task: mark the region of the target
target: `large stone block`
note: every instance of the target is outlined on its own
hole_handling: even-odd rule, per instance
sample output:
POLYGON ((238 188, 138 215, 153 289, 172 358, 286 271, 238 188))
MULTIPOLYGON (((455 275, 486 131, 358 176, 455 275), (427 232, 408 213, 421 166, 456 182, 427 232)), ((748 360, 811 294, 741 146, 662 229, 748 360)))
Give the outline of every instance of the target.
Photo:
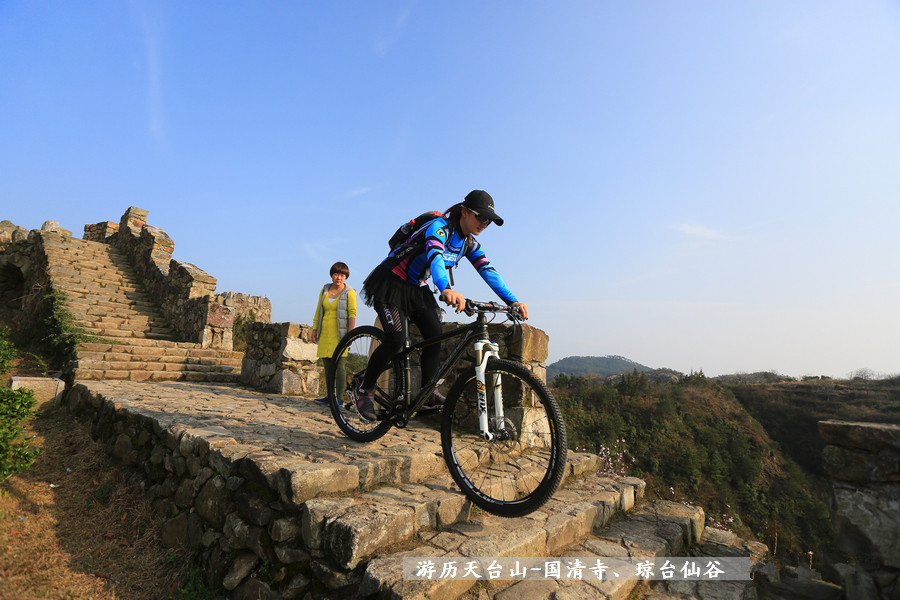
POLYGON ((827 474, 834 479, 847 482, 900 482, 900 463, 897 452, 889 449, 882 449, 876 452, 870 452, 830 445, 823 449, 823 465, 827 474))
POLYGON ((283 500, 298 506, 317 496, 351 492, 357 490, 359 486, 359 469, 354 465, 346 465, 331 463, 297 463, 283 469, 280 474, 279 491, 283 500))
POLYGON ((705 525, 705 512, 701 507, 689 506, 680 503, 663 500, 658 500, 647 504, 634 513, 633 519, 654 523, 667 522, 676 523, 682 528, 685 548, 699 543, 703 536, 705 525))
POLYGON ((234 309, 223 304, 212 302, 206 303, 206 312, 205 317, 207 326, 218 327, 231 328, 233 324, 234 313, 234 309))
POLYGON ((282 361, 307 361, 315 363, 317 359, 317 345, 309 342, 306 342, 297 337, 285 337, 282 341, 280 351, 280 356, 282 361))
POLYGON ((146 223, 149 210, 139 208, 132 206, 127 209, 120 219, 119 229, 129 231, 136 236, 140 234, 141 230, 146 223))
POLYGON ((334 559, 345 568, 352 569, 365 560, 372 557, 379 549, 410 539, 415 534, 415 521, 412 508, 382 504, 361 504, 352 507, 338 518, 330 522, 326 526, 324 542, 325 548, 334 559))
POLYGON ((222 529, 226 515, 234 509, 230 494, 225 489, 225 480, 219 475, 207 481, 196 498, 195 507, 196 511, 200 516, 217 529, 222 529))
POLYGON ((895 568, 900 568, 900 497, 895 486, 884 486, 861 488, 834 485, 833 508, 837 543, 844 551, 856 556, 868 556, 873 562, 895 568))
POLYGON ((543 331, 527 325, 512 327, 509 336, 509 351, 511 358, 518 360, 544 362, 548 355, 549 336, 543 331))
POLYGON ((819 432, 824 442, 828 444, 875 452, 888 448, 900 453, 900 425, 892 424, 853 422, 831 420, 818 422, 819 432))
POLYGON ((301 394, 305 392, 302 378, 297 374, 290 370, 286 369, 281 369, 276 371, 274 375, 269 382, 268 389, 276 393, 283 394, 301 394))
POLYGON ((15 376, 10 379, 9 385, 13 390, 22 388, 32 390, 39 405, 49 401, 56 403, 60 400, 65 388, 65 383, 61 380, 57 378, 23 377, 21 376, 15 376))
POLYGON ((293 322, 280 322, 272 325, 278 330, 281 337, 291 337, 300 338, 303 326, 293 322))
POLYGON ((342 514, 356 503, 352 498, 325 498, 311 499, 304 504, 301 516, 301 533, 303 541, 309 548, 316 549, 323 548, 326 522, 342 514))

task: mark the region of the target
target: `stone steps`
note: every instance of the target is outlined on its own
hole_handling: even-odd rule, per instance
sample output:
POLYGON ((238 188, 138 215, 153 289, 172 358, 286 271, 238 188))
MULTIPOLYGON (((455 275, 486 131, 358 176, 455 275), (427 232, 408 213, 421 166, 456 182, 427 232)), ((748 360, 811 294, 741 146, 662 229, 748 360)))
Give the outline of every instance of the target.
POLYGON ((72 306, 73 310, 84 310, 90 308, 99 308, 127 314, 144 311, 155 311, 156 307, 149 299, 142 295, 135 298, 128 297, 128 295, 117 296, 109 294, 89 294, 76 290, 70 290, 64 287, 62 288, 67 293, 67 303, 72 306))
POLYGON ((111 360, 85 358, 79 357, 75 366, 76 369, 89 370, 116 370, 123 371, 134 370, 157 371, 183 371, 188 370, 198 372, 234 372, 240 365, 240 360, 236 363, 232 361, 228 364, 221 360, 213 359, 179 359, 175 357, 167 357, 171 360, 141 360, 137 358, 130 360, 116 360, 120 357, 113 356, 111 360))
POLYGON ((81 380, 179 381, 238 383, 243 354, 202 349, 199 344, 173 341, 178 337, 165 320, 139 281, 125 256, 112 246, 70 238, 49 238, 45 241, 49 271, 54 289, 65 293, 67 307, 79 328, 95 341, 80 345, 77 359, 72 367, 75 378, 81 380))
MULTIPOLYGON (((414 540, 416 548, 382 555, 369 561, 359 581, 359 593, 361 597, 378 594, 382 597, 407 598, 457 598, 476 584, 474 580, 451 580, 411 581, 400 578, 402 559, 406 557, 451 557, 455 558, 555 557, 575 547, 607 528, 612 520, 631 510, 643 496, 645 484, 640 479, 611 477, 595 473, 563 485, 545 506, 526 517, 506 519, 484 513, 470 514, 466 520, 436 528, 420 531, 414 540)), ((509 598, 532 598, 531 592, 521 594, 535 582, 528 582, 509 598)), ((502 587, 514 587, 510 581, 502 587)), ((581 551, 578 556, 589 554, 581 551)))
POLYGON ((50 273, 56 280, 61 282, 74 291, 89 291, 115 287, 123 294, 127 293, 140 294, 144 292, 142 286, 134 283, 130 275, 111 270, 103 271, 87 269, 74 273, 51 268, 50 273))
MULTIPOLYGON (((550 514, 542 523, 542 517, 508 520, 482 515, 440 531, 418 536, 416 548, 381 556, 369 561, 358 583, 358 596, 409 599, 457 598, 470 591, 477 581, 441 579, 436 571, 434 579, 423 581, 403 580, 400 575, 404 558, 465 561, 476 558, 544 557, 548 560, 558 559, 562 565, 573 564, 577 558, 584 567, 581 580, 570 578, 491 582, 480 590, 478 598, 501 600, 552 600, 561 598, 622 600, 636 597, 659 600, 725 598, 742 599, 752 583, 748 581, 697 581, 655 582, 649 591, 636 590, 640 582, 636 579, 609 579, 601 581, 590 569, 598 560, 607 565, 611 559, 746 556, 754 566, 761 563, 767 551, 763 544, 743 541, 732 533, 703 527, 705 515, 702 508, 663 500, 616 507, 614 496, 592 503, 591 496, 598 479, 618 490, 633 484, 635 494, 643 495, 643 481, 630 478, 607 478, 592 476, 575 485, 561 489, 543 511, 550 514)), ((620 497, 627 502, 628 494, 620 497)))
POLYGON ((99 338, 143 339, 171 341, 172 337, 171 329, 167 328, 159 328, 153 327, 146 329, 138 325, 124 325, 116 328, 101 326, 96 326, 86 323, 79 323, 79 327, 88 335, 99 338))
POLYGON ((240 384, 240 373, 225 372, 220 369, 210 370, 193 369, 181 364, 179 370, 136 370, 132 369, 126 370, 91 368, 76 368, 73 372, 76 381, 106 381, 165 382, 181 381, 201 383, 203 382, 229 384, 240 384))
MULTIPOLYGON (((474 509, 451 480, 442 459, 437 455, 428 453, 427 468, 395 471, 404 481, 386 486, 379 477, 358 485, 367 491, 351 497, 337 498, 315 498, 304 502, 303 524, 304 540, 311 549, 323 551, 335 560, 341 568, 351 570, 389 547, 408 542, 425 532, 453 530, 455 524, 468 522, 474 509)), ((594 475, 590 482, 592 490, 575 508, 559 498, 553 499, 542 509, 522 519, 493 519, 504 527, 539 526, 546 530, 547 546, 556 550, 588 534, 597 519, 607 521, 618 509, 633 506, 636 488, 642 495, 644 483, 636 480, 625 483, 594 475)), ((577 455, 569 464, 569 470, 590 468, 596 465, 595 456, 577 455)), ((470 530, 467 535, 476 537, 487 535, 481 530, 470 530)))
MULTIPOLYGON (((473 592, 474 580, 405 581, 398 566, 405 557, 559 557, 676 556, 695 551, 704 538, 704 511, 672 502, 642 503, 645 483, 639 479, 614 477, 597 473, 601 460, 593 454, 571 452, 562 486, 544 507, 525 517, 505 520, 475 509, 452 482, 443 460, 436 417, 414 419, 405 430, 392 430, 375 442, 360 445, 341 436, 327 408, 306 399, 204 384, 99 381, 78 384, 65 399, 71 409, 92 414, 93 432, 114 456, 142 471, 160 512, 171 516, 161 535, 166 544, 188 544, 212 561, 209 566, 233 597, 273 597, 272 589, 286 597, 303 597, 310 588, 310 572, 317 581, 316 597, 352 598, 373 597, 405 599, 456 598, 473 592), (264 559, 285 579, 261 581, 248 574, 264 559)), ((628 598, 636 581, 549 581, 496 582, 479 588, 478 599, 548 598, 628 598)), ((725 555, 718 549, 707 555, 725 555)))
POLYGON ((166 342, 170 347, 121 345, 100 343, 83 344, 74 367, 76 380, 101 380, 105 379, 137 381, 205 381, 238 384, 243 353, 200 348, 195 344, 178 344, 185 347, 175 347, 175 342, 166 342))
POLYGON ((87 352, 93 352, 106 353, 110 352, 148 356, 178 356, 208 358, 243 359, 243 352, 203 348, 198 344, 190 342, 175 342, 167 340, 157 340, 122 338, 128 340, 128 344, 111 343, 116 340, 109 341, 89 342, 81 344, 80 350, 87 352))
MULTIPOLYGON (((111 362, 134 363, 139 362, 162 363, 180 363, 200 365, 220 365, 234 367, 239 367, 242 361, 240 357, 233 358, 215 355, 205 357, 205 352, 201 350, 196 351, 175 349, 159 349, 138 347, 130 350, 137 350, 137 353, 115 352, 97 352, 85 351, 79 353, 79 360, 105 362, 111 362), (193 355, 194 351, 198 355, 193 355)), ((238 353, 228 353, 233 355, 238 353)))

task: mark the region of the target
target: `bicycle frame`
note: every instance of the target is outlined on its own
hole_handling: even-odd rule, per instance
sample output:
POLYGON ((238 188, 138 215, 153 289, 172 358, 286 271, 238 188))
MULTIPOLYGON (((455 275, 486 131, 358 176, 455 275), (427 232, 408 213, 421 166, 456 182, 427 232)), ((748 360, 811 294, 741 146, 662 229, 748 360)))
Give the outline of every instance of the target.
POLYGON ((403 360, 403 379, 402 392, 404 401, 393 407, 384 407, 389 410, 395 426, 404 427, 415 412, 419 410, 427 399, 446 378, 469 344, 473 342, 476 375, 477 383, 478 408, 479 425, 482 436, 485 440, 491 440, 495 436, 490 432, 487 405, 487 388, 491 390, 496 421, 500 430, 504 430, 502 391, 496 380, 491 381, 488 387, 485 378, 488 358, 494 357, 499 358, 499 345, 490 341, 486 313, 478 311, 476 321, 411 345, 409 338, 409 321, 405 318, 402 323, 404 342, 404 348, 395 357, 403 360), (424 384, 411 402, 411 354, 431 345, 460 336, 463 337, 431 379, 424 384))

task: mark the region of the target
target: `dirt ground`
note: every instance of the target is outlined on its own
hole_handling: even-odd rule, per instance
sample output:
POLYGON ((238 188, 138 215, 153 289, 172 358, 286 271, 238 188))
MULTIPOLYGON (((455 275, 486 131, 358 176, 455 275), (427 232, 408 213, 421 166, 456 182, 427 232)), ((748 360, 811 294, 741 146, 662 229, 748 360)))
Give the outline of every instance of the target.
POLYGON ((42 452, 30 469, 0 484, 0 600, 26 600, 31 598, 115 600, 150 600, 186 598, 213 598, 213 594, 195 582, 200 580, 188 567, 185 550, 164 548, 159 538, 161 522, 136 486, 125 484, 123 474, 110 463, 103 448, 91 440, 89 426, 76 420, 64 410, 44 406, 28 421, 26 434, 42 452))

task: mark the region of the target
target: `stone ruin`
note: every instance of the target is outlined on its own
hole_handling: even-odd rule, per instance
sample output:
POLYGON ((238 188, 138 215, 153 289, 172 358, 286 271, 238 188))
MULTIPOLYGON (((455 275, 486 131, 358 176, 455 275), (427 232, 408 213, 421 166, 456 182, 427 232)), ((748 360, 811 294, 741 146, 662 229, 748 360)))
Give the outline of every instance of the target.
POLYGON ((172 259, 174 242, 163 230, 146 224, 148 210, 130 207, 122 217, 119 224, 104 222, 84 226, 84 240, 111 244, 124 252, 134 267, 140 280, 175 329, 188 341, 198 342, 204 347, 230 350, 233 346, 232 329, 235 318, 252 315, 254 321, 269 322, 271 317, 271 303, 267 298, 230 292, 215 294, 217 279, 192 264, 172 259))
MULTIPOLYGON (((233 347, 232 330, 236 318, 243 317, 265 322, 271 319, 271 303, 267 298, 231 292, 215 293, 217 279, 192 264, 171 259, 175 244, 163 230, 146 224, 148 210, 132 207, 125 212, 119 223, 105 222, 84 226, 84 241, 105 243, 125 253, 143 286, 183 341, 199 343, 202 347, 229 350, 233 347)), ((71 238, 72 232, 61 228, 56 221, 46 221, 40 230, 29 231, 3 220, 0 224, 0 308, 20 311, 28 326, 39 327, 37 313, 44 296, 51 290, 44 240, 44 236, 55 235, 71 238)))

